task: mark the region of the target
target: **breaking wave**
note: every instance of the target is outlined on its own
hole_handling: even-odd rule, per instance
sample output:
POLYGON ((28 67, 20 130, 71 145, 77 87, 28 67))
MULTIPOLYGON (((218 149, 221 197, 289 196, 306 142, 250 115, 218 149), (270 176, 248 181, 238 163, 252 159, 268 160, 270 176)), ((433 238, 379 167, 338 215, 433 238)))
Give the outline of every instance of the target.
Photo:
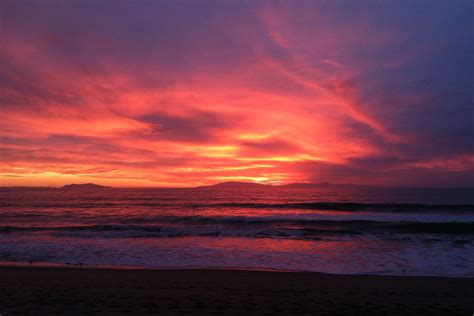
POLYGON ((50 227, 36 226, 23 227, 19 226, 0 226, 0 234, 36 232, 43 232, 54 236, 120 238, 129 238, 146 237, 153 238, 199 236, 241 237, 260 238, 318 239, 330 236, 349 236, 365 234, 383 234, 387 233, 408 234, 440 234, 463 235, 474 235, 474 222, 457 222, 435 223, 411 222, 389 222, 352 220, 346 221, 314 220, 269 220, 265 221, 255 220, 237 221, 233 219, 222 219, 218 222, 202 218, 196 220, 194 225, 158 225, 154 226, 136 225, 99 225, 65 226, 50 227))
MULTIPOLYGON (((474 205, 470 204, 418 204, 396 203, 365 203, 327 202, 284 203, 199 203, 189 204, 176 202, 171 203, 139 201, 130 203, 125 200, 119 200, 115 203, 105 202, 87 202, 62 203, 58 204, 52 203, 30 204, 22 205, 22 207, 57 208, 91 208, 126 207, 146 207, 165 208, 169 207, 186 209, 207 208, 235 208, 258 209, 294 209, 336 211, 352 211, 356 212, 360 211, 371 212, 414 212, 419 213, 442 212, 459 212, 474 213, 474 205)), ((17 202, 13 203, 3 202, 0 207, 7 207, 18 206, 17 202)))

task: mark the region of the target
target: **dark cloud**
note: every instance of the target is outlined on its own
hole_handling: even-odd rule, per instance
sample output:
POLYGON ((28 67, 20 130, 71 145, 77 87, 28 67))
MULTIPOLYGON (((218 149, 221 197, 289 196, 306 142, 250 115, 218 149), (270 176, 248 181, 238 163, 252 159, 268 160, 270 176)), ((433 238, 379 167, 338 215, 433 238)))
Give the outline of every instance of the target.
POLYGON ((265 139, 258 141, 246 141, 239 143, 242 147, 242 154, 261 154, 274 155, 289 154, 301 152, 301 148, 293 144, 283 140, 279 139, 265 139))
POLYGON ((207 142, 215 139, 220 136, 218 131, 234 126, 238 123, 237 118, 227 115, 217 113, 201 111, 194 111, 185 115, 175 115, 160 113, 145 115, 141 116, 136 120, 150 125, 151 130, 147 136, 152 138, 188 142, 207 142))
POLYGON ((350 183, 354 184, 375 185, 414 187, 424 186, 433 187, 474 187, 474 168, 460 171, 452 170, 448 170, 444 168, 435 168, 403 167, 394 160, 390 159, 386 160, 382 159, 368 159, 362 162, 357 160, 354 164, 335 164, 323 162, 309 162, 300 164, 295 168, 299 171, 305 174, 310 182, 328 182, 345 184, 350 183))

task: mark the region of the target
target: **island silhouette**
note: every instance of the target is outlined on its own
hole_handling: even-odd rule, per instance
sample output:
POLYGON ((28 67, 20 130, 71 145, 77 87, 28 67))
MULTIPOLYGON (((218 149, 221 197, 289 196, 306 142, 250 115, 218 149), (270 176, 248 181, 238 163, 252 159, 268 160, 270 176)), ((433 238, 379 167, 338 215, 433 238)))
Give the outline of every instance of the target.
POLYGON ((112 187, 99 185, 92 183, 85 183, 83 184, 73 184, 65 185, 59 189, 74 190, 86 190, 105 189, 109 189, 112 187))

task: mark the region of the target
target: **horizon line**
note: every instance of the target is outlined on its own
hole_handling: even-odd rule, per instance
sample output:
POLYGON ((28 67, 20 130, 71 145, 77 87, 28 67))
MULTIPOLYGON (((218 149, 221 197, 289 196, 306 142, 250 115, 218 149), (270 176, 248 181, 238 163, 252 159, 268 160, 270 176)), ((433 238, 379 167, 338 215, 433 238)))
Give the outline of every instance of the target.
POLYGON ((343 186, 366 187, 376 187, 390 189, 474 189, 474 186, 411 186, 389 185, 367 184, 342 183, 320 182, 295 182, 284 184, 267 184, 255 182, 235 181, 228 181, 226 182, 219 182, 211 184, 192 186, 115 186, 103 185, 95 183, 71 183, 60 186, 37 186, 33 185, 15 186, 0 186, 0 189, 7 188, 31 188, 54 189, 61 189, 68 186, 73 185, 81 186, 90 184, 108 189, 186 189, 207 188, 211 188, 223 184, 230 184, 228 183, 240 184, 257 185, 270 188, 277 188, 295 185, 322 185, 343 186))

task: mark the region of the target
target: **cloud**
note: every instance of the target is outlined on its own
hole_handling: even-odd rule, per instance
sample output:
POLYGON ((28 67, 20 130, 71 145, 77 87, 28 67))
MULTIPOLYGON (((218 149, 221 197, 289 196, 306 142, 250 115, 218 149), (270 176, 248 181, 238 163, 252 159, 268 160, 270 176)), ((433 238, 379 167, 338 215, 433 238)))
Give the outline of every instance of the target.
POLYGON ((234 126, 238 123, 237 119, 227 115, 196 110, 186 115, 174 115, 163 113, 156 113, 144 115, 137 118, 138 121, 149 125, 150 129, 147 133, 146 137, 151 137, 155 139, 173 140, 177 141, 192 142, 208 142, 218 137, 219 130, 225 130, 230 126, 234 126))
POLYGON ((280 139, 264 139, 256 141, 243 141, 239 144, 240 152, 242 156, 254 156, 252 155, 261 156, 273 156, 290 155, 300 153, 304 153, 304 150, 293 144, 284 140, 280 139))
POLYGON ((443 2, 301 2, 295 3, 219 2, 136 2, 118 0, 112 4, 91 1, 8 3, 2 4, 2 24, 0 31, 0 167, 3 184, 58 184, 78 178, 121 186, 189 186, 231 179, 278 183, 301 181, 321 181, 405 185, 472 185, 474 124, 472 76, 473 67, 470 31, 473 27, 471 1, 443 2))

